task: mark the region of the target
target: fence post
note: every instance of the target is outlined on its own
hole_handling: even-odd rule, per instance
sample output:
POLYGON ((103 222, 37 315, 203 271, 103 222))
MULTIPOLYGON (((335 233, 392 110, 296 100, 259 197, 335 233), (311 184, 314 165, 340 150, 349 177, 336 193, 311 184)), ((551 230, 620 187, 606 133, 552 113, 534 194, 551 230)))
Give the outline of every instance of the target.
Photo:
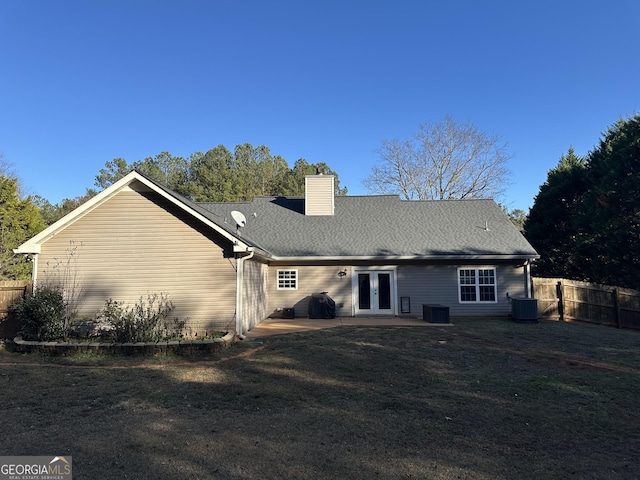
POLYGON ((556 286, 556 290, 558 301, 558 305, 559 321, 564 321, 564 314, 563 291, 562 282, 558 281, 556 286))
POLYGON ((620 309, 618 295, 618 289, 613 289, 612 296, 613 294, 614 313, 616 325, 618 329, 621 328, 620 321, 620 309))

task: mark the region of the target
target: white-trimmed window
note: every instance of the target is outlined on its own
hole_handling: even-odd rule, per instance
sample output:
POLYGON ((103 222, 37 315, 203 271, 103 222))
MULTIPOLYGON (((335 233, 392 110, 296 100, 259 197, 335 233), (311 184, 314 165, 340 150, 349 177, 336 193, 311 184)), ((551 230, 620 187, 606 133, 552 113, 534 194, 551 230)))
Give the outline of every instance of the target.
POLYGON ((298 290, 298 270, 290 270, 279 269, 277 272, 277 290, 298 290))
POLYGON ((459 299, 460 303, 497 303, 496 271, 495 268, 475 268, 463 267, 458 269, 458 283, 459 299))

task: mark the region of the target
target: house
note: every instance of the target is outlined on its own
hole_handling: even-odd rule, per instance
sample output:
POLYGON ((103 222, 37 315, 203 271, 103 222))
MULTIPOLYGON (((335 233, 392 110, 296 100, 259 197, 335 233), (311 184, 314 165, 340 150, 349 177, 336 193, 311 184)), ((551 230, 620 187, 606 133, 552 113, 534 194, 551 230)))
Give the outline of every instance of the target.
POLYGON ((251 202, 223 203, 193 203, 135 170, 15 250, 33 260, 33 279, 36 284, 56 278, 73 278, 81 288, 80 315, 93 316, 109 298, 134 304, 143 295, 162 292, 168 294, 175 305, 174 316, 187 321, 193 331, 234 330, 241 335, 271 315, 286 309, 298 316, 307 316, 309 299, 313 293, 326 292, 335 301, 337 316, 377 315, 422 317, 422 304, 437 304, 449 307, 451 316, 507 316, 510 312, 509 297, 529 297, 530 287, 530 263, 539 256, 493 200, 403 201, 397 196, 334 196, 334 177, 325 174, 306 177, 306 197, 257 197, 251 202))

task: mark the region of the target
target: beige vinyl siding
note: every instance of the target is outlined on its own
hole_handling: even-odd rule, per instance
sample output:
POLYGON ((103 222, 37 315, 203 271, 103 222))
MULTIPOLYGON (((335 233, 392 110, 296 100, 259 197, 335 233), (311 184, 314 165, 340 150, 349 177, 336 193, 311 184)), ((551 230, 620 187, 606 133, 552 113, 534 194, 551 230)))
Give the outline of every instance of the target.
POLYGON ((251 259, 244 262, 243 289, 243 316, 244 322, 242 331, 246 332, 260 323, 269 315, 267 308, 268 300, 267 286, 269 267, 265 264, 251 259))
POLYGON ((277 266, 273 265, 269 267, 268 284, 269 312, 273 313, 278 309, 295 307, 295 315, 299 317, 308 317, 308 305, 312 294, 326 292, 336 303, 336 316, 352 316, 352 301, 351 278, 350 274, 342 278, 338 276, 338 272, 347 268, 350 273, 349 266, 277 266), (277 269, 298 270, 298 290, 277 290, 277 269))
MULTIPOLYGON (((487 265, 477 265, 469 264, 451 265, 443 263, 433 264, 426 263, 418 265, 399 264, 396 270, 398 314, 404 316, 422 317, 422 304, 439 304, 450 306, 450 316, 507 316, 511 310, 507 293, 514 297, 525 297, 526 284, 523 267, 514 268, 513 264, 487 265), (472 268, 483 266, 496 268, 497 294, 497 303, 476 303, 460 304, 458 296, 458 266, 468 266, 472 268), (400 297, 410 296, 410 313, 406 314, 400 313, 400 297)), ((336 303, 336 315, 341 316, 352 316, 352 267, 348 265, 314 266, 284 265, 270 265, 268 276, 268 310, 270 314, 279 309, 293 307, 297 317, 305 317, 308 313, 308 304, 311 294, 326 291, 336 303), (277 290, 277 273, 278 269, 298 270, 298 290, 277 290), (348 273, 345 277, 338 277, 338 272, 346 269, 348 273)), ((373 270, 390 266, 360 265, 356 268, 365 268, 373 270)))
MULTIPOLYGON (((507 293, 514 297, 525 297, 525 282, 524 271, 522 267, 514 268, 511 264, 496 266, 497 296, 497 303, 486 302, 461 304, 458 297, 458 265, 418 265, 400 266, 397 271, 398 293, 398 303, 401 297, 410 297, 411 307, 411 314, 402 314, 422 317, 422 304, 441 304, 450 307, 450 316, 507 316, 510 312, 510 306, 507 293)), ((479 269, 480 265, 469 265, 461 263, 460 267, 468 266, 479 269)), ((489 268, 495 265, 481 265, 489 268)))
POLYGON ((334 177, 330 175, 305 176, 305 215, 334 215, 334 177))
POLYGON ((156 193, 125 189, 92 210, 43 244, 38 261, 40 283, 55 279, 56 263, 60 273, 69 259, 70 249, 76 248, 71 265, 83 290, 84 300, 80 314, 86 316, 94 316, 108 298, 133 304, 142 296, 162 292, 168 294, 176 307, 172 315, 182 320, 187 319, 193 331, 234 329, 235 295, 235 261, 230 252, 221 247, 229 242, 208 229, 203 228, 197 221, 156 193))

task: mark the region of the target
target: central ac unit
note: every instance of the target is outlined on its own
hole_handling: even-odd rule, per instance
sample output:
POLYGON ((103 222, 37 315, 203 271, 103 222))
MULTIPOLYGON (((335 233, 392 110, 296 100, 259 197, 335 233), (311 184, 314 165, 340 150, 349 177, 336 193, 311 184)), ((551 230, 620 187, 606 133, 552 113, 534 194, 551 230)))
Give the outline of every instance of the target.
POLYGON ((514 320, 537 320, 538 318, 537 299, 533 298, 512 298, 512 316, 514 320))

